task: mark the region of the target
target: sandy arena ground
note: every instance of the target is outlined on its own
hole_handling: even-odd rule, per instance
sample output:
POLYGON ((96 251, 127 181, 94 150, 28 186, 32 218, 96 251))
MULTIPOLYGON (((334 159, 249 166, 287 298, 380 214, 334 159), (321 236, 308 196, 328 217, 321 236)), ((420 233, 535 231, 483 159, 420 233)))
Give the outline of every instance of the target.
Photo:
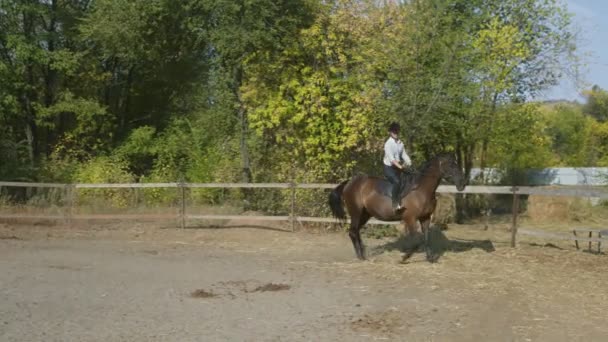
POLYGON ((252 227, 182 230, 141 223, 119 223, 74 228, 0 224, 0 341, 378 341, 608 341, 608 257, 575 250, 570 244, 562 246, 522 243, 515 250, 508 247, 508 231, 485 231, 455 226, 446 232, 433 232, 433 250, 441 255, 437 264, 429 264, 419 252, 407 264, 401 264, 399 248, 404 244, 393 239, 364 238, 371 260, 364 262, 356 261, 350 241, 345 233, 303 232, 291 233, 252 227))

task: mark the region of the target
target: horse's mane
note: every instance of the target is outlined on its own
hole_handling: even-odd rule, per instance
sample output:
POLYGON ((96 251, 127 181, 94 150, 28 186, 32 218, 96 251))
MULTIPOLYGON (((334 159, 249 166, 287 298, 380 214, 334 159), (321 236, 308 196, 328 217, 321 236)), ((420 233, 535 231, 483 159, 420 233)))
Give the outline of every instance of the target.
POLYGON ((451 155, 448 153, 440 153, 431 158, 426 160, 423 164, 413 170, 406 172, 401 172, 401 191, 400 189, 401 196, 405 195, 408 192, 416 188, 421 178, 422 178, 428 173, 432 166, 435 161, 441 158, 449 157, 451 155))
POLYGON ((402 177, 409 177, 409 180, 418 182, 417 181, 428 172, 433 164, 433 162, 437 160, 440 156, 438 155, 434 157, 427 160, 422 164, 419 166, 414 168, 408 172, 406 173, 402 173, 402 177))

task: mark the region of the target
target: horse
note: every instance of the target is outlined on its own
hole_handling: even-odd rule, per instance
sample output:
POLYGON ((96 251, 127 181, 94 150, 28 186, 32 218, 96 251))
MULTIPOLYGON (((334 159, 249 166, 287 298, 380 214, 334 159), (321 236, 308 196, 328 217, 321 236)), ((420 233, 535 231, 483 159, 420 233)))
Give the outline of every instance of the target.
MULTIPOLYGON (((391 199, 392 184, 383 178, 365 175, 357 175, 348 180, 342 182, 332 190, 329 196, 329 203, 333 216, 342 221, 346 220, 345 205, 351 220, 349 233, 357 258, 365 261, 365 248, 360 237, 360 229, 373 217, 379 220, 387 222, 404 221, 403 234, 415 234, 417 230, 417 224, 419 220, 424 236, 424 244, 427 260, 433 262, 428 244, 431 217, 436 207, 436 191, 442 179, 450 179, 456 186, 458 191, 463 191, 466 186, 466 180, 453 154, 443 153, 430 159, 416 172, 408 176, 401 176, 400 203, 404 209, 396 214, 393 209, 391 199)), ((405 254, 403 261, 407 260, 414 253, 415 248, 405 254)))

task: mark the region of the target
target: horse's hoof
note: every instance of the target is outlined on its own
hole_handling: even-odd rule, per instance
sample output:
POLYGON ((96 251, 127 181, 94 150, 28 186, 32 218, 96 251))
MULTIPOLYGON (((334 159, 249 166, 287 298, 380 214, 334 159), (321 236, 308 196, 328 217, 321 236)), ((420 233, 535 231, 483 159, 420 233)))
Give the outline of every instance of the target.
POLYGON ((411 257, 413 253, 411 253, 403 255, 401 260, 400 263, 402 264, 406 264, 411 257))
POLYGON ((427 256, 427 261, 430 263, 436 263, 438 262, 438 258, 434 256, 427 256))

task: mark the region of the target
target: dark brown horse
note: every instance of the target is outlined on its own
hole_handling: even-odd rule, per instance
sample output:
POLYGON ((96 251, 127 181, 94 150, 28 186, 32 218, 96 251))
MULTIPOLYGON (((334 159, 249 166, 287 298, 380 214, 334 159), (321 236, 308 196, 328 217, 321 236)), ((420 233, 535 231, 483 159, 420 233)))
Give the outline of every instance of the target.
MULTIPOLYGON (((464 176, 453 155, 449 154, 441 154, 428 161, 409 179, 402 179, 401 183, 409 184, 401 189, 401 204, 405 209, 398 214, 393 213, 390 194, 393 185, 383 178, 363 175, 355 176, 349 180, 343 182, 331 191, 329 198, 329 204, 335 217, 342 220, 346 219, 343 202, 346 206, 351 222, 349 232, 357 257, 362 260, 366 259, 364 246, 361 240, 360 230, 371 217, 384 221, 404 221, 404 235, 408 230, 410 234, 416 233, 418 220, 421 225, 425 238, 424 242, 427 260, 432 261, 428 244, 429 227, 432 215, 436 207, 436 190, 443 178, 449 178, 456 186, 459 192, 466 187, 464 176)), ((414 249, 406 253, 404 261, 413 254, 414 249)))

